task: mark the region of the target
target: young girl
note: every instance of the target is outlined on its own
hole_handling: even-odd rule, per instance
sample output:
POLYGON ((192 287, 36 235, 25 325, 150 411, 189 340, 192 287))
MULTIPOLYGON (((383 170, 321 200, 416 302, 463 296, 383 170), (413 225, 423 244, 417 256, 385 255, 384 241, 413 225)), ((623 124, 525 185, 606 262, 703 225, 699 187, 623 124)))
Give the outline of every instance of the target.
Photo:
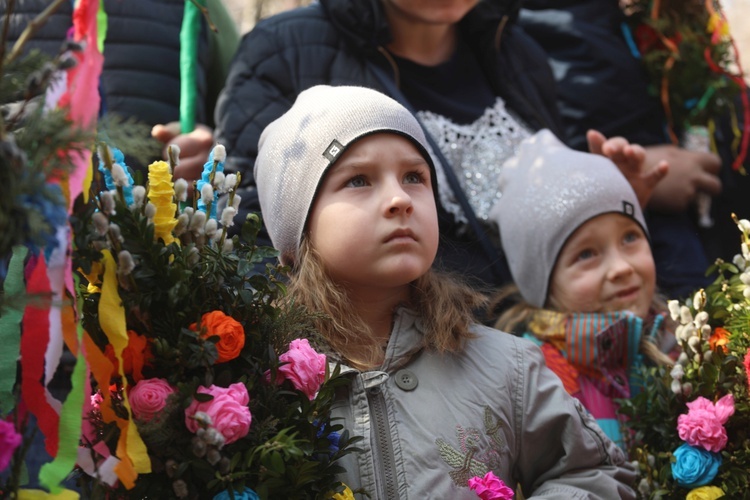
POLYGON ((353 490, 360 489, 374 499, 421 498, 477 499, 468 480, 493 473, 510 488, 521 487, 526 498, 631 498, 634 494, 629 484, 633 477, 622 452, 605 436, 580 404, 566 393, 558 378, 546 368, 538 348, 529 342, 474 323, 470 312, 482 302, 478 295, 465 286, 431 270, 439 242, 434 169, 421 128, 409 112, 393 99, 366 88, 317 86, 301 93, 291 109, 262 132, 255 172, 266 226, 282 262, 292 267, 289 295, 296 303, 323 313, 318 326, 351 381, 335 409, 349 433, 364 437, 359 453, 347 455, 341 480, 353 490))
POLYGON ((661 352, 675 347, 674 336, 663 331, 665 305, 658 302, 655 293, 655 270, 644 219, 637 199, 630 185, 611 161, 602 156, 574 151, 562 144, 551 132, 544 130, 524 142, 516 159, 506 164, 500 179, 501 198, 493 212, 516 286, 500 292, 498 302, 520 292, 521 300, 502 314, 496 325, 500 329, 525 336, 540 345, 547 364, 561 379, 567 391, 580 400, 611 439, 620 443, 621 438, 614 399, 632 397, 634 367, 642 362, 643 355, 657 363, 670 363, 671 359, 661 352))

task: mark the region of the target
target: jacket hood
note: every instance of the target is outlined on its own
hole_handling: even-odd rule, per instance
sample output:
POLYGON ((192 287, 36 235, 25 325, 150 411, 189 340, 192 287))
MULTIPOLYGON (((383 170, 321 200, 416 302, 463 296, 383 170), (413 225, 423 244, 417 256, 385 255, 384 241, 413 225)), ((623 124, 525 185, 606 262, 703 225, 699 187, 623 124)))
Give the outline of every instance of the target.
MULTIPOLYGON (((390 30, 382 4, 383 0, 320 0, 320 3, 336 28, 357 52, 374 52, 378 47, 387 45, 392 39, 390 30)), ((507 16, 511 22, 518 16, 522 0, 480 0, 477 6, 464 17, 459 23, 460 30, 470 44, 474 42, 478 36, 489 33, 493 33, 502 19, 507 16)))

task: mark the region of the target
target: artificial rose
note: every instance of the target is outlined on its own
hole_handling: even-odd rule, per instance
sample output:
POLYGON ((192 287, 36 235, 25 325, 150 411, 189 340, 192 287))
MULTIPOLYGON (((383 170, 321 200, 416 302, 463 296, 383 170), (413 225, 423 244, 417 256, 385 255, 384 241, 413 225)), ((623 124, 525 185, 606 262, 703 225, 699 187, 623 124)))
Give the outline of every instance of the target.
POLYGON ((688 413, 679 416, 677 426, 679 437, 692 446, 699 446, 711 452, 720 452, 726 445, 728 439, 724 425, 730 416, 734 414, 734 402, 732 394, 727 394, 714 404, 702 396, 687 404, 688 413))
POLYGON ((255 491, 249 488, 245 487, 243 492, 233 491, 233 497, 228 490, 225 490, 215 496, 212 500, 230 500, 232 497, 236 500, 259 500, 259 497, 255 491))
POLYGON ((17 433, 14 426, 11 422, 0 420, 0 473, 9 466, 9 465, 14 452, 22 444, 22 438, 21 434, 17 433))
POLYGON ((136 419, 146 422, 150 421, 160 413, 165 408, 168 397, 175 392, 174 390, 165 379, 154 378, 141 380, 130 390, 129 397, 131 408, 136 419))
POLYGON ((720 498, 725 495, 724 491, 720 488, 715 486, 704 486, 692 490, 686 495, 686 500, 715 500, 720 498))
POLYGON ((288 351, 279 356, 279 360, 285 364, 281 365, 278 370, 279 376, 290 380, 295 388, 303 393, 311 400, 314 398, 325 379, 326 361, 326 356, 318 353, 310 346, 308 339, 296 339, 291 342, 288 351))
POLYGON ((749 349, 746 354, 744 358, 743 363, 745 370, 748 387, 749 392, 750 390, 750 349, 749 349))
POLYGON ((514 491, 510 488, 491 471, 486 473, 484 477, 476 476, 468 480, 468 487, 472 490, 476 492, 480 499, 485 500, 508 500, 512 499, 514 495, 514 491))
MULTIPOLYGON (((218 336, 219 340, 216 345, 218 356, 216 363, 221 363, 232 360, 238 356, 243 348, 245 343, 245 334, 243 326, 231 316, 227 316, 224 312, 217 310, 203 315, 201 319, 201 326, 203 330, 201 334, 202 338, 208 338, 214 336, 218 336)), ((197 330, 197 325, 193 324, 190 329, 197 330)))
POLYGON ((685 443, 675 450, 673 454, 676 460, 671 465, 672 475, 679 486, 686 488, 693 488, 709 484, 717 474, 722 461, 721 455, 717 453, 712 453, 685 443))
POLYGON ((355 500, 354 497, 352 490, 347 486, 345 486, 345 488, 343 492, 338 493, 334 494, 331 496, 331 500, 355 500))
POLYGON ((213 427, 221 433, 227 445, 247 435, 249 431, 252 418, 248 405, 249 401, 249 395, 244 384, 240 383, 235 383, 226 388, 214 386, 208 387, 199 387, 197 392, 213 396, 212 400, 204 402, 194 400, 185 411, 185 423, 189 430, 194 433, 201 427, 193 417, 198 412, 205 412, 211 419, 213 427))
POLYGON ((724 353, 727 353, 728 349, 727 345, 729 340, 729 332, 721 327, 716 327, 709 339, 709 345, 711 349, 715 351, 721 348, 724 353))

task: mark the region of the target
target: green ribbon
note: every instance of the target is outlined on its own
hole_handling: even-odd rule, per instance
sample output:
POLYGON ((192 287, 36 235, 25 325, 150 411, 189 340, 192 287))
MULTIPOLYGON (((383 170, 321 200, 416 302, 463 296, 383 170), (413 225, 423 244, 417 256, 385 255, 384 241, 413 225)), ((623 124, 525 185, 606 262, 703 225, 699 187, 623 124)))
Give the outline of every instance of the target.
POLYGON ((24 308, 21 299, 25 292, 25 287, 23 273, 24 261, 29 249, 23 246, 14 246, 4 285, 5 300, 8 304, 0 310, 0 343, 3 347, 0 351, 0 418, 15 406, 15 399, 13 395, 13 388, 16 382, 17 362, 20 352, 20 345, 21 323, 24 308))
MULTIPOLYGON (((86 383, 87 367, 83 353, 83 329, 81 321, 77 321, 76 326, 77 347, 76 362, 71 378, 71 390, 62 406, 59 422, 59 440, 58 453, 54 460, 42 466, 39 475, 40 482, 54 494, 61 493, 63 489, 60 484, 74 468, 77 459, 78 447, 82 427, 83 409, 86 383)), ((77 312, 83 311, 83 301, 79 294, 77 304, 77 312)), ((75 290, 79 290, 79 277, 74 274, 75 290)))
POLYGON ((181 85, 180 94, 180 123, 182 133, 188 133, 194 130, 196 119, 197 84, 196 80, 197 68, 197 51, 201 25, 201 12, 197 4, 205 7, 205 0, 186 0, 180 35, 180 81, 181 85))

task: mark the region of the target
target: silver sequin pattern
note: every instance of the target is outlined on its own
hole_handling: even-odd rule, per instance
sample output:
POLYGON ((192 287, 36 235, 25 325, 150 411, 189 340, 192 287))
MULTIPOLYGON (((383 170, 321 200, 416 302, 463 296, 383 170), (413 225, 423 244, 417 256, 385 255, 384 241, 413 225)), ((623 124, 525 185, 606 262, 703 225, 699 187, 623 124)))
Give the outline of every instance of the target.
MULTIPOLYGON (((446 159, 450 162, 467 198, 479 220, 487 220, 491 209, 499 199, 500 194, 497 188, 497 179, 506 160, 514 156, 521 141, 531 135, 531 131, 512 116, 506 109, 504 101, 498 97, 494 105, 486 109, 483 115, 471 124, 457 124, 445 117, 428 111, 421 111, 416 113, 429 132, 435 139, 446 159)), ((464 223, 468 221, 453 193, 444 171, 437 158, 433 158, 437 170, 439 198, 444 208, 455 217, 456 221, 464 223)))

